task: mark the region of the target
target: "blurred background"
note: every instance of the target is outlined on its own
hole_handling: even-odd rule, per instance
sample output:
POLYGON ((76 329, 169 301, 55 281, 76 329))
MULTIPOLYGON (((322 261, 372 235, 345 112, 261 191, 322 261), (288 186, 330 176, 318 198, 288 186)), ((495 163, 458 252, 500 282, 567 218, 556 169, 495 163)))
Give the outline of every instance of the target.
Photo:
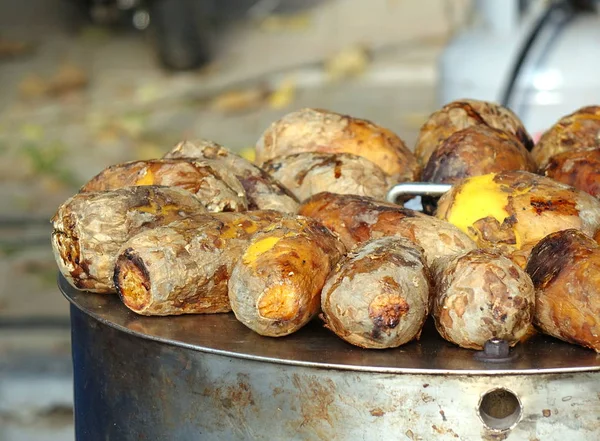
POLYGON ((56 288, 56 268, 49 244, 50 218, 58 206, 85 182, 108 165, 129 160, 159 157, 181 139, 209 138, 251 158, 252 146, 269 123, 286 113, 306 106, 319 107, 370 119, 395 131, 412 147, 421 124, 433 110, 450 100, 467 97, 492 100, 507 104, 520 115, 529 131, 536 135, 562 116, 584 105, 600 103, 600 24, 595 1, 473 0, 0 0, 0 441, 73 440, 72 399, 68 305, 56 288))

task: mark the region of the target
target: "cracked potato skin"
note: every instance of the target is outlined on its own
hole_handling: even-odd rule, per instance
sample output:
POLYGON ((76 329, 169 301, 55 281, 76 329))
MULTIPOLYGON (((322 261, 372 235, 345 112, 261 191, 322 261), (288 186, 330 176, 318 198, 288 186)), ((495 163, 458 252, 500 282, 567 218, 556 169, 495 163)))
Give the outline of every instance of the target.
POLYGON ((479 124, 456 132, 439 144, 432 153, 422 173, 422 181, 453 184, 463 178, 497 172, 515 170, 536 171, 537 167, 530 154, 516 137, 510 133, 479 124))
POLYGON ((562 118, 546 131, 541 137, 533 149, 531 153, 540 170, 544 169, 552 157, 556 155, 564 152, 581 148, 587 148, 600 147, 600 106, 590 106, 581 108, 574 112, 562 118))
POLYGON ((295 196, 283 185, 263 170, 245 159, 235 154, 219 144, 206 140, 197 140, 193 141, 182 141, 166 154, 163 158, 195 159, 205 162, 221 174, 233 174, 244 188, 248 202, 248 210, 274 210, 289 213, 296 213, 299 204, 295 196))
POLYGON ((81 188, 80 192, 103 191, 132 186, 161 185, 181 188, 194 194, 206 207, 210 212, 231 211, 246 211, 248 206, 244 189, 236 178, 228 174, 221 174, 207 164, 200 161, 189 161, 181 159, 162 159, 154 160, 135 161, 109 166, 92 179, 81 188))
POLYGON ((370 198, 353 195, 339 195, 325 192, 316 195, 301 204, 299 214, 311 217, 319 221, 337 235, 349 250, 361 243, 373 239, 389 236, 403 237, 411 241, 416 245, 424 249, 426 261, 429 265, 437 258, 470 250, 476 248, 474 241, 453 225, 422 213, 393 204, 374 200, 370 198))
POLYGON ((390 186, 387 175, 376 165, 363 157, 345 153, 330 154, 326 153, 305 152, 291 155, 282 156, 266 161, 263 165, 264 170, 284 185, 301 201, 323 191, 341 194, 353 194, 372 197, 383 201, 390 186))
POLYGON ((545 333, 567 342, 587 347, 600 353, 600 246, 591 238, 577 230, 570 229, 561 231, 548 235, 535 246, 529 258, 526 269, 534 284, 536 293, 535 325, 545 333))
POLYGON ((436 328, 444 339, 464 348, 482 350, 485 342, 492 338, 505 339, 512 347, 529 333, 533 321, 535 300, 535 292, 531 279, 519 266, 500 254, 482 250, 473 250, 465 254, 438 260, 431 266, 433 277, 436 282, 432 313, 436 328))
POLYGON ((227 288, 232 269, 246 248, 252 235, 258 231, 281 218, 282 214, 275 211, 253 211, 244 213, 215 213, 191 219, 186 219, 145 231, 133 237, 122 246, 118 255, 114 271, 114 282, 121 300, 130 310, 142 315, 171 315, 231 312, 227 288))
POLYGON ((593 148, 589 149, 584 149, 570 150, 553 156, 549 161, 543 171, 544 175, 557 181, 574 187, 598 198, 600 195, 600 148, 593 148))
POLYGON ((394 133, 369 121, 319 109, 306 108, 288 114, 274 123, 263 133, 256 146, 256 162, 260 164, 279 156, 307 152, 338 153, 349 153, 364 157, 378 166, 396 182, 411 181, 418 180, 420 171, 415 157, 402 140, 394 133))
POLYGON ((507 132, 515 136, 527 151, 533 149, 533 142, 519 118, 510 110, 495 103, 469 99, 463 99, 448 103, 431 115, 421 128, 415 147, 415 154, 420 164, 424 166, 437 146, 456 132, 475 125, 482 125, 507 132))
POLYGON ((395 348, 419 337, 429 311, 430 291, 429 273, 425 263, 422 250, 406 239, 394 237, 384 237, 363 243, 343 258, 329 277, 322 291, 321 304, 325 326, 348 343, 364 348, 375 349, 395 348))
POLYGON ((600 201, 588 194, 543 176, 523 171, 510 171, 468 178, 459 182, 439 199, 436 216, 453 224, 466 233, 483 249, 494 250, 510 255, 517 252, 522 255, 518 259, 526 258, 526 252, 547 235, 559 230, 576 228, 593 237, 600 227, 600 201))
POLYGON ((254 235, 241 258, 234 267, 230 278, 228 291, 232 309, 237 319, 249 328, 261 335, 273 337, 285 336, 298 330, 311 320, 320 310, 321 291, 330 272, 345 252, 344 246, 329 230, 314 220, 300 216, 284 218, 254 235))
POLYGON ((187 217, 201 215, 207 211, 200 201, 188 192, 179 188, 150 186, 142 187, 130 187, 109 191, 80 193, 70 198, 61 205, 52 219, 53 229, 51 238, 54 255, 60 271, 69 283, 77 289, 98 293, 115 293, 112 277, 115 262, 120 246, 137 233, 187 217))

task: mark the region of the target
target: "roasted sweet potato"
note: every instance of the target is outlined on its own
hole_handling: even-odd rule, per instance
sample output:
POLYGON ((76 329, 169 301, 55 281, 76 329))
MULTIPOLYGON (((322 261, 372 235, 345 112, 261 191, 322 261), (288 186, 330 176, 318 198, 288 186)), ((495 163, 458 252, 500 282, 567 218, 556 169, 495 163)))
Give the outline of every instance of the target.
POLYGON ((596 148, 569 150, 559 154, 552 156, 543 171, 545 175, 555 180, 566 184, 588 193, 596 197, 600 197, 600 148, 596 148))
POLYGON ((256 146, 256 158, 259 165, 278 156, 307 152, 340 153, 349 153, 364 157, 377 165, 397 182, 418 180, 419 168, 413 154, 396 134, 369 121, 338 114, 324 110, 306 108, 286 115, 281 119, 275 122, 263 133, 256 146))
POLYGON ((432 313, 437 330, 443 338, 464 348, 483 349, 485 342, 492 338, 504 339, 512 346, 519 342, 530 330, 533 321, 535 294, 531 279, 519 266, 500 254, 482 250, 473 250, 465 254, 441 259, 432 264, 432 272, 435 283, 435 290, 432 313))
POLYGON ((244 211, 248 208, 245 192, 239 181, 233 175, 221 174, 207 164, 200 161, 188 161, 181 159, 163 159, 161 160, 135 161, 111 166, 105 169, 82 187, 81 192, 111 190, 130 186, 161 185, 177 187, 190 191, 206 206, 209 211, 217 212, 224 211, 244 211))
POLYGON ((321 291, 330 272, 346 250, 330 231, 314 220, 299 216, 287 218, 275 223, 253 236, 249 245, 232 271, 228 291, 232 309, 240 322, 261 335, 276 337, 287 335, 297 331, 319 312, 321 291))
POLYGON ((307 200, 300 206, 299 213, 316 219, 336 234, 349 250, 358 244, 368 240, 388 236, 395 236, 407 238, 424 249, 426 259, 429 265, 436 259, 442 256, 451 255, 476 248, 475 243, 467 235, 451 224, 413 210, 389 203, 376 201, 370 198, 353 195, 338 195, 330 193, 320 193, 307 200))
POLYGON ((430 156, 440 143, 458 131, 476 125, 484 125, 507 132, 515 136, 527 150, 532 150, 533 142, 520 120, 511 110, 494 103, 475 100, 465 99, 451 102, 432 114, 421 128, 415 149, 415 154, 420 164, 426 165, 430 156))
POLYGON ((516 137, 509 132, 505 132, 485 125, 479 124, 457 131, 439 143, 432 153, 423 171, 421 179, 426 182, 445 183, 453 184, 463 178, 497 172, 515 170, 536 171, 537 167, 530 154, 516 137))
POLYGON ((200 201, 187 191, 178 188, 150 186, 124 188, 111 191, 82 193, 77 194, 61 205, 53 218, 52 246, 59 269, 66 279, 76 288, 98 293, 110 293, 115 292, 112 278, 115 260, 120 246, 134 235, 144 230, 169 223, 188 216, 197 216, 207 211, 200 201))
POLYGON ((248 210, 275 210, 288 213, 296 213, 299 203, 289 190, 263 170, 241 157, 231 152, 222 146, 211 141, 198 140, 196 141, 182 141, 166 154, 164 158, 190 158, 205 162, 222 175, 230 174, 237 178, 245 190, 248 203, 248 210))
POLYGON ((315 194, 325 191, 342 194, 353 194, 372 197, 376 199, 384 200, 390 186, 387 175, 376 165, 363 157, 345 153, 317 153, 308 152, 278 157, 265 162, 263 166, 264 170, 288 188, 301 202, 315 194))
POLYGON ((540 170, 544 169, 552 157, 560 153, 575 149, 584 148, 600 147, 600 106, 588 106, 580 109, 562 118, 544 133, 533 149, 531 153, 540 170))
POLYGON ((588 194, 548 178, 523 171, 511 171, 468 178, 453 186, 451 190, 440 198, 438 205, 436 216, 455 225, 470 236, 481 248, 499 251, 507 255, 530 248, 549 233, 564 229, 575 228, 593 236, 600 226, 600 201, 588 194))
POLYGON ((364 348, 380 349, 397 347, 419 337, 429 311, 430 281, 422 250, 406 239, 394 237, 384 237, 361 244, 340 261, 323 288, 321 300, 323 316, 326 326, 341 338, 354 345, 364 348))
POLYGON ((565 341, 590 348, 600 353, 600 247, 594 240, 577 230, 570 229, 561 231, 548 235, 535 246, 529 258, 526 269, 534 284, 536 293, 535 324, 545 333, 565 341))
POLYGON ((121 247, 114 270, 114 283, 124 304, 134 312, 144 315, 176 315, 192 313, 214 313, 231 311, 227 290, 227 284, 233 267, 244 251, 252 235, 269 224, 281 218, 281 213, 273 211, 253 211, 245 213, 212 213, 201 218, 183 220, 142 232, 129 240, 121 247))

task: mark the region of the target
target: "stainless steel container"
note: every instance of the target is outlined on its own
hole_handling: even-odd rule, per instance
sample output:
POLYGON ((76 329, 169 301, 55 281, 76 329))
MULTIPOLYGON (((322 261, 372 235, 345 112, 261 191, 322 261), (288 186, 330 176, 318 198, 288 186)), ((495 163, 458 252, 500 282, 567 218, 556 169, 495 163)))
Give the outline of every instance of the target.
POLYGON ((292 336, 277 339, 261 337, 240 324, 232 314, 167 317, 140 317, 127 310, 116 296, 85 293, 72 289, 62 277, 58 285, 71 304, 76 436, 78 441, 135 440, 412 440, 600 440, 600 357, 594 352, 539 335, 518 346, 505 361, 489 361, 473 356, 478 353, 458 348, 442 340, 429 323, 420 340, 395 350, 363 350, 346 344, 315 321, 292 336))

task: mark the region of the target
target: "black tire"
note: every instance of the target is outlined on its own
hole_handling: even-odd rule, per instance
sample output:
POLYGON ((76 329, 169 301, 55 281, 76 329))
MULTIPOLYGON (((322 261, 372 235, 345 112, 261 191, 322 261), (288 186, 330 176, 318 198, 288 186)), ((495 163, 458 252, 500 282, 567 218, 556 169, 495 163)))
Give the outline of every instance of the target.
POLYGON ((202 1, 198 0, 148 0, 148 6, 150 17, 150 25, 160 61, 168 69, 178 71, 196 69, 208 63, 211 59, 210 46, 210 35, 207 17, 203 14, 202 1))

